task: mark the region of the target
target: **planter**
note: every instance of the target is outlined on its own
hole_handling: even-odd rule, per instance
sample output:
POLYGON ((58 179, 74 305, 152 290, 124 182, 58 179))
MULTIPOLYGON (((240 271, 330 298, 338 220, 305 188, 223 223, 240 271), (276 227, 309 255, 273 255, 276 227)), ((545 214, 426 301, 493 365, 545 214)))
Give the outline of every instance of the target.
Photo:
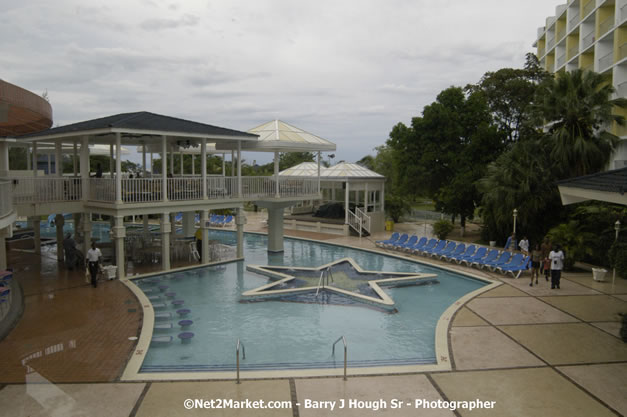
POLYGON ((600 268, 592 268, 593 275, 593 279, 596 281, 600 281, 601 282, 605 281, 605 276, 608 271, 604 269, 600 268))

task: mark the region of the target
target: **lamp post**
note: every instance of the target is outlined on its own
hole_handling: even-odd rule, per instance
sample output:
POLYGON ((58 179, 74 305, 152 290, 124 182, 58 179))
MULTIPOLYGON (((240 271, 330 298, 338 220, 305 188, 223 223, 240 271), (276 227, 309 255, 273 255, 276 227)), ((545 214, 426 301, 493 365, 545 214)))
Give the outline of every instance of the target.
POLYGON ((516 223, 518 212, 516 208, 513 211, 513 222, 514 220, 513 227, 513 233, 515 236, 516 230, 516 223))
MULTIPOLYGON (((615 242, 619 241, 618 240, 619 233, 621 224, 619 220, 618 219, 615 223, 614 227, 615 229, 615 242)), ((614 265, 613 272, 613 277, 612 284, 614 287, 616 273, 616 269, 615 265, 614 265)), ((615 260, 614 264, 617 263, 615 258, 614 262, 615 260)))

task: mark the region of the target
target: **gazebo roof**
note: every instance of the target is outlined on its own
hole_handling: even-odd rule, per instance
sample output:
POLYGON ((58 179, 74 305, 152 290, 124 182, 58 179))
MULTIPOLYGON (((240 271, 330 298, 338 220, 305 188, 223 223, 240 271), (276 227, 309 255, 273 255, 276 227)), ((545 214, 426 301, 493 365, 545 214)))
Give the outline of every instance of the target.
MULTIPOLYGON (((299 128, 279 120, 274 120, 248 130, 248 133, 258 135, 259 137, 258 141, 249 143, 242 143, 242 149, 250 150, 275 152, 304 151, 336 151, 336 145, 329 141, 307 132, 299 128)), ((232 149, 234 145, 225 143, 216 145, 218 149, 232 149)))
POLYGON ((353 163, 342 162, 325 169, 321 173, 321 177, 345 178, 380 179, 384 179, 384 176, 360 165, 353 163))
MULTIPOLYGON (((281 176, 286 176, 309 177, 317 177, 318 173, 318 167, 317 163, 309 162, 304 162, 297 165, 282 171, 278 174, 281 176)), ((321 167, 321 173, 327 168, 321 167)))

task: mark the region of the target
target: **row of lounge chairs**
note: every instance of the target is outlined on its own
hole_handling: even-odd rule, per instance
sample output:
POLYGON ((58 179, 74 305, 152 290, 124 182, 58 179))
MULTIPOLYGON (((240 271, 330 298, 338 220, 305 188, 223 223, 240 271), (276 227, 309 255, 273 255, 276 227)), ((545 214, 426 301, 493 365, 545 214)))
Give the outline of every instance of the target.
POLYGON ((225 215, 217 215, 213 214, 210 216, 209 223, 210 225, 216 227, 224 227, 231 223, 233 220, 233 216, 231 215, 223 216, 225 215))
POLYGON ((518 278, 522 272, 530 268, 530 257, 517 252, 501 251, 497 249, 445 240, 424 237, 412 236, 395 232, 390 239, 375 242, 376 246, 439 259, 484 269, 488 269, 494 272, 498 271, 504 274, 511 273, 514 278, 518 278))

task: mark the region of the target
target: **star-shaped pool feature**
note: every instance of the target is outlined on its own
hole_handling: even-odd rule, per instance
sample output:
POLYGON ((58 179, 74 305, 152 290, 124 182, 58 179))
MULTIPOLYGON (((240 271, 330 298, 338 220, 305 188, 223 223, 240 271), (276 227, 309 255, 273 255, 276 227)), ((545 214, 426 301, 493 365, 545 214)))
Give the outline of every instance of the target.
POLYGON ((284 266, 270 266, 248 265, 247 270, 267 276, 275 281, 243 293, 242 301, 260 301, 279 298, 284 300, 310 303, 323 302, 334 304, 348 304, 363 303, 390 311, 396 311, 394 300, 380 287, 395 287, 438 284, 435 274, 373 271, 364 271, 352 258, 344 258, 337 261, 315 268, 284 266), (346 299, 351 300, 351 303, 347 303, 346 299))

